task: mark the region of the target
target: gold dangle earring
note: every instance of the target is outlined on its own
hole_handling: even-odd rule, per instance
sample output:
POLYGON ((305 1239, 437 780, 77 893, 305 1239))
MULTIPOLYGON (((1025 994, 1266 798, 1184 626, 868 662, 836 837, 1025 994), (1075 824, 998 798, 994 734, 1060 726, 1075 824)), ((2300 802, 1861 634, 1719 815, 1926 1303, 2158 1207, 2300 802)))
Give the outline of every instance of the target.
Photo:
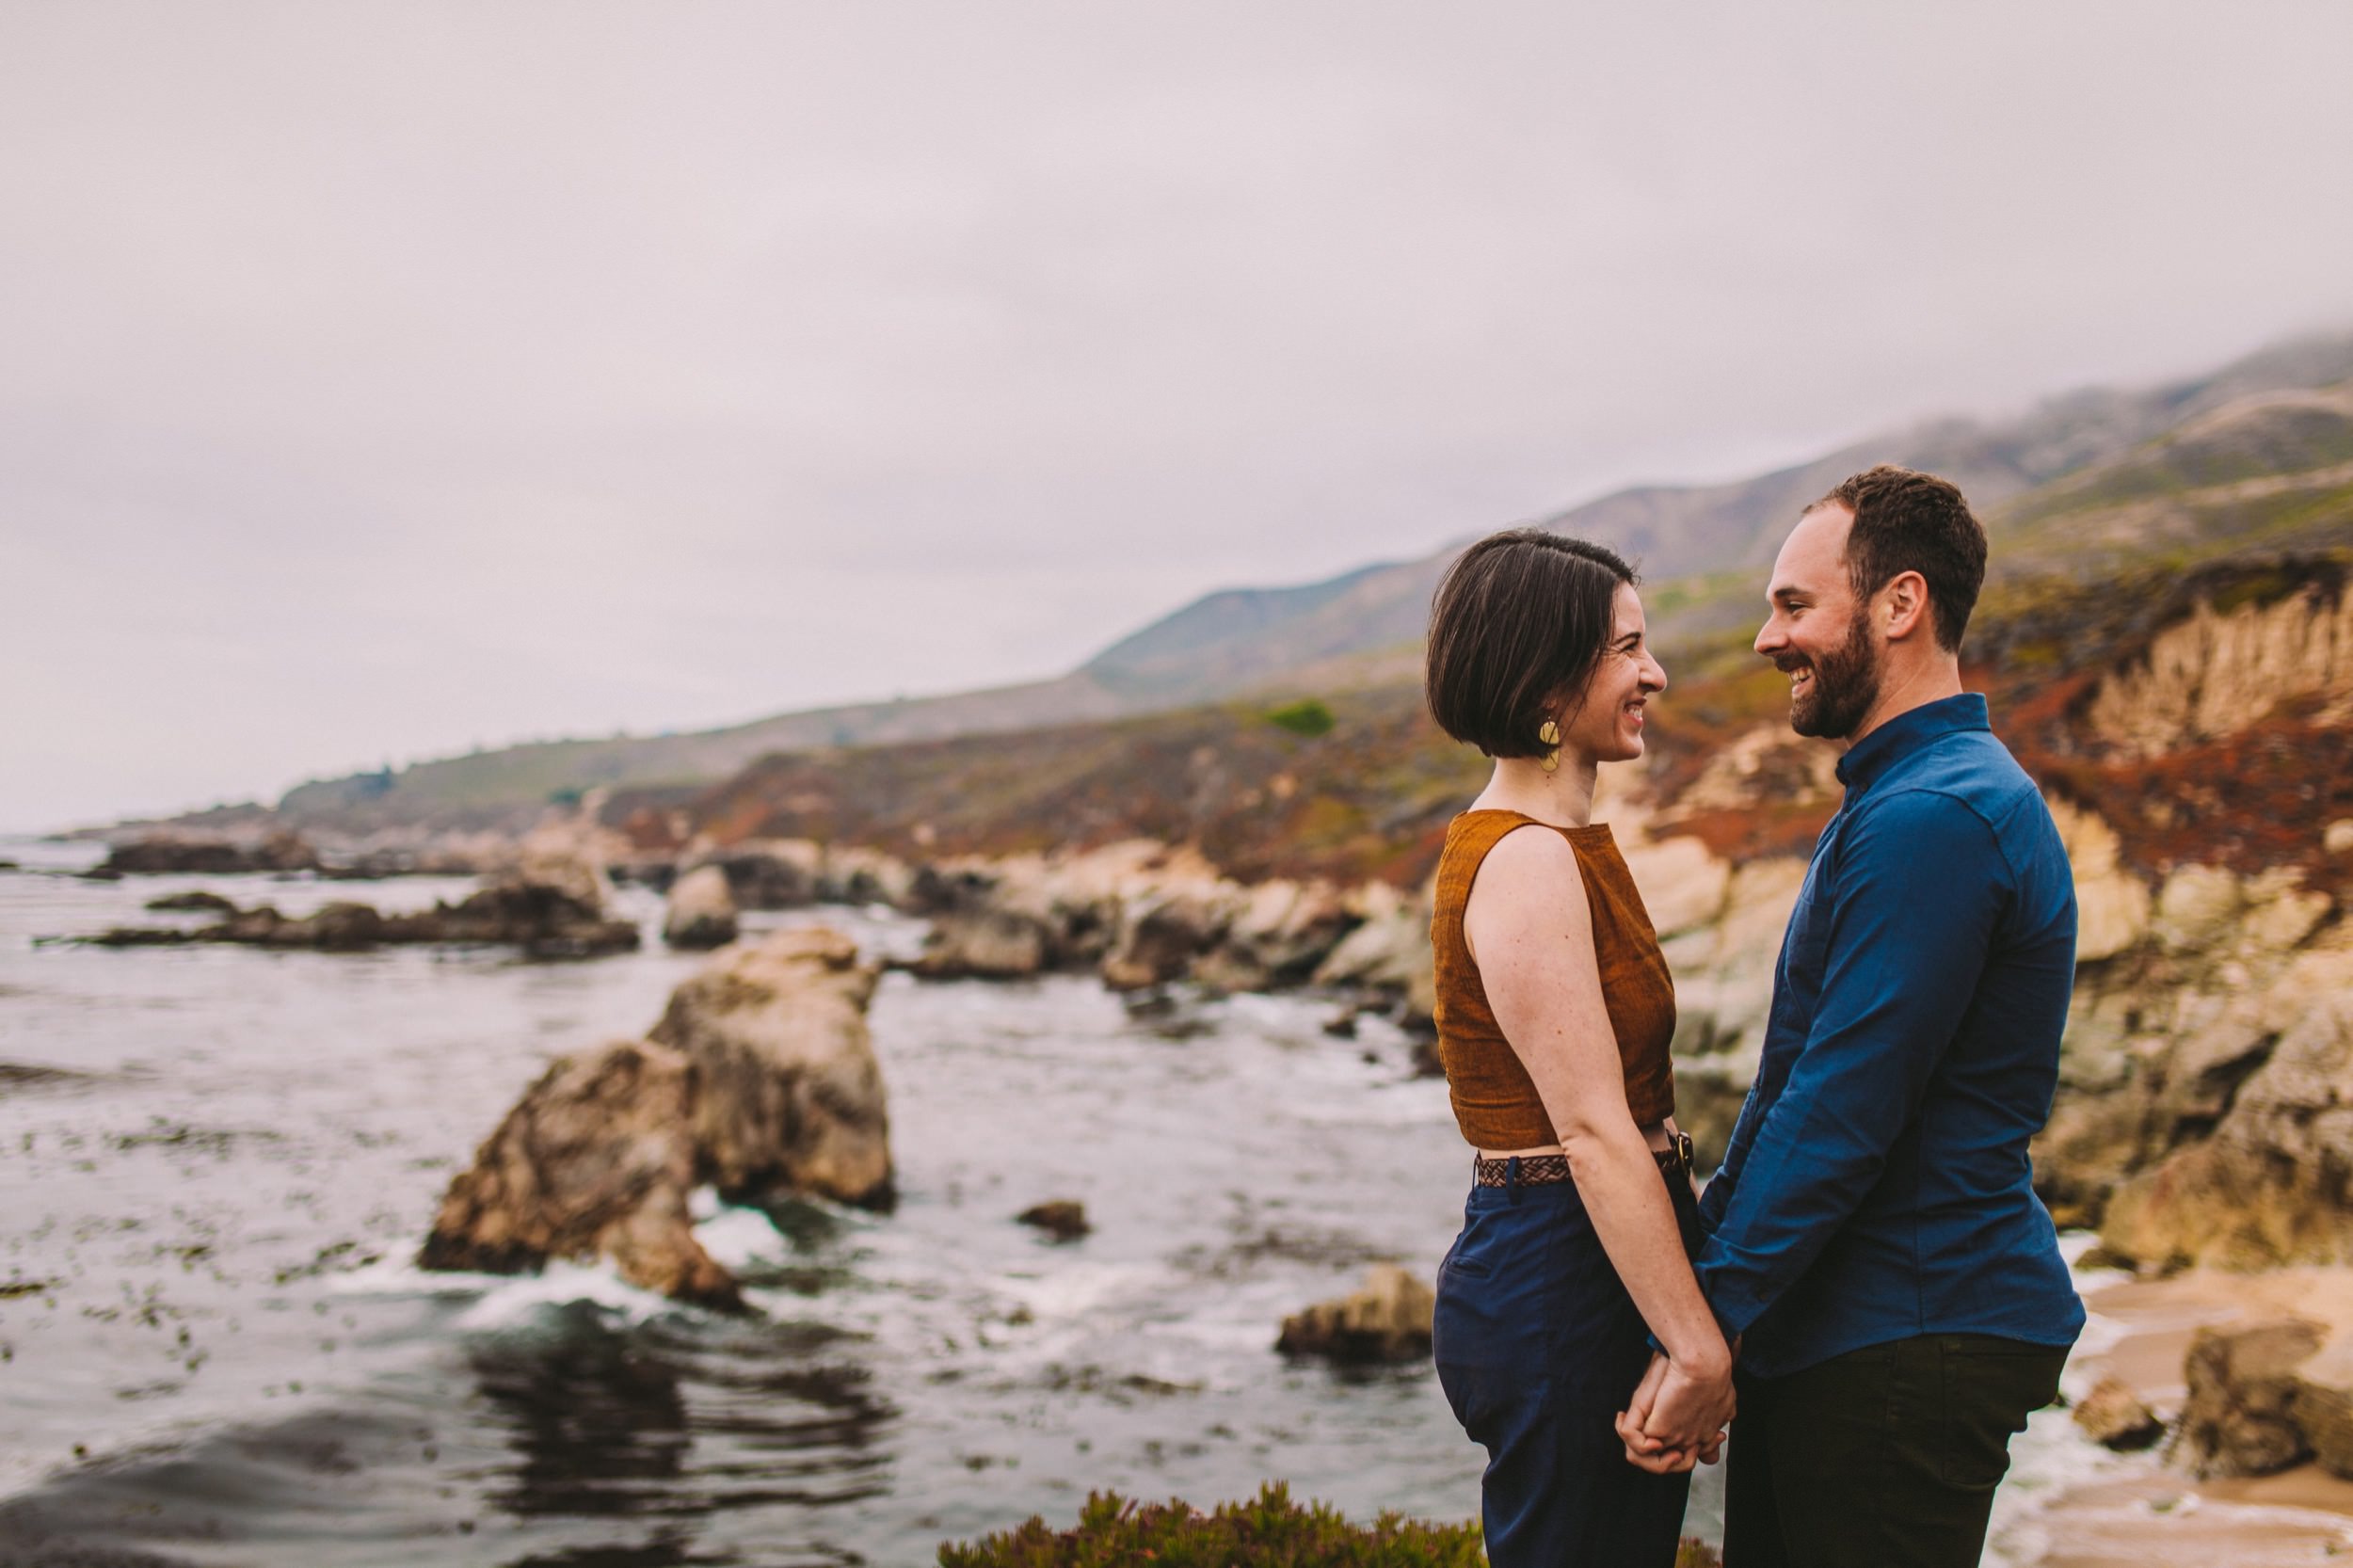
POLYGON ((1561 737, 1557 724, 1548 718, 1541 726, 1538 732, 1538 740, 1551 748, 1539 760, 1541 768, 1548 775, 1556 772, 1560 764, 1560 748, 1561 737))

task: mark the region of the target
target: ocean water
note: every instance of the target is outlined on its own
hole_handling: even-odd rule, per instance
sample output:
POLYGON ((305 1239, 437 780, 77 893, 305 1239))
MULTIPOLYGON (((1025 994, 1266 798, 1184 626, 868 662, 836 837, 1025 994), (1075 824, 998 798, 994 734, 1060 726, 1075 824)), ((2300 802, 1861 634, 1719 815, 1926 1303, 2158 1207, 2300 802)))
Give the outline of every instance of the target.
MULTIPOLYGON (((1413 1077, 1407 1039, 1369 1020, 1353 1041, 1323 1032, 1333 1004, 1308 998, 1178 998, 1134 1008, 1081 977, 1003 984, 885 977, 870 1016, 889 1096, 903 1201, 888 1215, 796 1201, 767 1211, 700 1202, 700 1236, 746 1283, 756 1312, 733 1319, 673 1305, 585 1265, 519 1278, 423 1273, 412 1261, 446 1182, 552 1057, 643 1032, 698 958, 664 951, 557 966, 492 952, 270 953, 231 948, 108 951, 40 940, 142 921, 145 899, 197 886, 296 911, 343 896, 406 907, 466 890, 448 880, 328 885, 243 876, 78 881, 86 847, 0 841, 28 871, 0 877, 0 1562, 663 1568, 675 1564, 907 1564, 1036 1513, 1066 1524, 1093 1488, 1209 1503, 1277 1479, 1356 1515, 1475 1516, 1481 1456, 1460 1434, 1427 1366, 1342 1371, 1273 1351, 1283 1315, 1352 1288, 1377 1257, 1433 1272, 1458 1223, 1465 1161, 1439 1083, 1413 1077), (1095 1232, 1055 1246, 1012 1220, 1035 1201, 1082 1200, 1095 1232)), ((2038 1417, 2003 1499, 1997 1560, 2031 1561, 2038 1512, 2056 1487, 2101 1462, 2053 1412, 2038 1417)), ((874 952, 907 952, 921 927, 888 913, 835 909, 759 919, 840 925, 874 952)), ((1717 1533, 1721 1473, 1702 1471, 1688 1528, 1717 1533)), ((625 890, 623 911, 655 926, 658 902, 625 890)))

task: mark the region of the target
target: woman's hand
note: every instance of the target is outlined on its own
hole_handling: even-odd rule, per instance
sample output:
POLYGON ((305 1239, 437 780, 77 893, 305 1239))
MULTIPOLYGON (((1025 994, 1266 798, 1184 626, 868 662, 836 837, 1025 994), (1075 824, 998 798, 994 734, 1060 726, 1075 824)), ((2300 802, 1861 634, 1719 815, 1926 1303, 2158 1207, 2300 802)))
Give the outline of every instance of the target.
POLYGON ((1616 1425, 1629 1463, 1653 1473, 1665 1474, 1689 1470, 1695 1464, 1716 1464, 1737 1404, 1728 1359, 1721 1366, 1687 1370, 1662 1354, 1657 1354, 1616 1425))

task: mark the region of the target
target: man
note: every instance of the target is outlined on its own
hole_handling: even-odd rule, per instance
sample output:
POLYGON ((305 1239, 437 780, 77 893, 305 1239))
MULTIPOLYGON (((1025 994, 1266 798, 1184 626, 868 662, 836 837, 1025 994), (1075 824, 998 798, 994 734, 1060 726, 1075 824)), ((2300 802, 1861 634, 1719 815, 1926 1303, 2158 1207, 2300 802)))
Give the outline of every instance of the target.
MULTIPOLYGON (((1726 1505, 1727 1568, 1977 1564, 2011 1435, 2055 1396, 2061 1366, 2085 1320, 2046 1212, 2032 1192, 2027 1143, 2049 1116, 2072 984, 2076 918, 2071 868, 2040 792, 1989 729, 1985 698, 1961 689, 1958 651, 1984 574, 1985 536, 1956 487, 1935 476, 1883 466, 1850 478, 1805 512, 1777 557, 1756 649, 1790 676, 1792 728, 1847 746, 1837 770, 1847 796, 1818 840, 1779 957, 1761 1064, 1721 1170, 1705 1193, 1696 1275, 1739 1359, 1726 1505)), ((1639 1429, 1662 1379, 1657 1368, 1622 1424, 1632 1460, 1656 1465, 1663 1456, 1639 1429)))

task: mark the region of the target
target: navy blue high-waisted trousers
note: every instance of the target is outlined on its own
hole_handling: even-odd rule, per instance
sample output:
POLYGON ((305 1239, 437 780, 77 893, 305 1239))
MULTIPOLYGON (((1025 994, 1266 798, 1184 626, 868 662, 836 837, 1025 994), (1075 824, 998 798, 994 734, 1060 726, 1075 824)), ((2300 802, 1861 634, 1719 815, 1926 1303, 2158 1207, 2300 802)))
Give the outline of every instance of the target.
MULTIPOLYGON (((1602 1248, 1573 1180, 1471 1189, 1463 1229, 1439 1268, 1433 1352, 1441 1384, 1458 1420, 1490 1455, 1481 1488, 1485 1544, 1492 1568, 1673 1568, 1690 1477, 1652 1475, 1628 1464, 1613 1426, 1651 1360, 1649 1331, 1602 1248)), ((1697 1240, 1697 1208, 1685 1173, 1665 1174, 1688 1253, 1697 1240)))

